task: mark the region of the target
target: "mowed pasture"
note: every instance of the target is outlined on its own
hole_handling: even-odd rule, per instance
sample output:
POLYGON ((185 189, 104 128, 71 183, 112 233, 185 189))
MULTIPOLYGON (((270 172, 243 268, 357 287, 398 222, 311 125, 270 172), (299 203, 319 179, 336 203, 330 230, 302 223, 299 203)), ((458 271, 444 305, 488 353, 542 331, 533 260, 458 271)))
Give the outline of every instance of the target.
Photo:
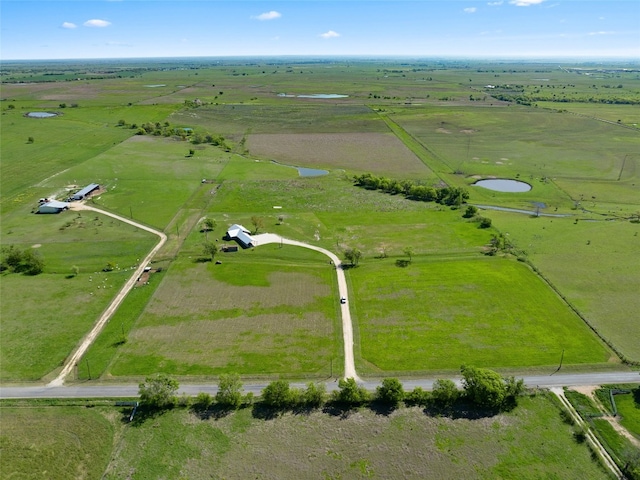
MULTIPOLYGON (((537 201, 566 208, 572 206, 572 199, 578 200, 580 193, 591 195, 585 187, 585 181, 600 181, 635 180, 637 173, 628 173, 640 144, 640 139, 636 131, 585 117, 526 107, 498 108, 477 107, 403 108, 396 107, 390 117, 432 152, 452 170, 460 172, 468 185, 475 180, 474 175, 504 178, 518 178, 533 185, 531 192, 509 197, 515 201, 537 201), (565 192, 557 188, 540 188, 539 179, 562 182, 565 192), (629 165, 625 167, 625 157, 630 157, 629 165)), ((506 203, 506 198, 474 188, 472 200, 506 203)), ((626 198, 633 195, 630 185, 613 183, 610 191, 627 190, 626 198)), ((447 176, 449 180, 456 182, 456 177, 447 176)))
POLYGON ((94 197, 90 202, 97 207, 102 207, 133 219, 163 230, 179 210, 198 189, 205 188, 211 189, 211 185, 202 185, 202 179, 214 179, 224 167, 231 155, 218 148, 203 145, 197 148, 189 143, 170 138, 147 136, 135 136, 76 167, 67 170, 44 183, 52 189, 59 189, 82 179, 81 185, 93 182, 101 184, 106 190, 103 194, 94 197), (189 155, 190 148, 195 150, 194 156, 189 155))
POLYGON ((33 248, 44 260, 44 273, 34 276, 3 272, 0 278, 2 285, 0 352, 0 377, 1 381, 37 380, 49 375, 60 366, 132 273, 132 269, 157 241, 155 236, 95 212, 64 212, 58 215, 35 215, 22 208, 4 216, 1 240, 3 245, 13 245, 23 250, 33 248), (102 272, 109 262, 115 269, 110 272, 102 272))
POLYGON ((533 398, 522 398, 519 407, 512 412, 476 419, 427 416, 420 408, 403 408, 384 416, 365 409, 342 416, 316 412, 305 415, 287 414, 268 420, 254 418, 250 409, 244 409, 223 417, 202 419, 187 410, 174 410, 136 427, 125 429, 118 455, 113 456, 103 478, 116 479, 129 475, 133 479, 154 477, 223 478, 266 478, 295 479, 309 475, 330 478, 512 478, 605 479, 609 476, 592 457, 587 446, 574 441, 571 427, 562 422, 558 409, 544 394, 533 398))
POLYGON ((610 341, 628 358, 640 362, 640 341, 637 321, 640 308, 640 278, 638 266, 640 255, 640 225, 621 220, 613 221, 572 218, 534 218, 524 215, 494 211, 487 214, 519 249, 524 250, 528 257, 544 276, 549 279, 598 331, 605 338, 610 341))
POLYGON ((446 260, 415 257, 407 268, 398 268, 391 260, 363 265, 349 272, 355 295, 352 307, 359 328, 360 371, 365 374, 378 374, 391 372, 420 374, 430 370, 456 370, 464 363, 493 368, 537 367, 551 371, 557 368, 564 350, 564 365, 599 364, 617 361, 588 328, 527 266, 513 260, 492 257, 486 258, 446 260))
POLYGON ((320 254, 293 247, 267 246, 256 249, 221 255, 222 265, 198 261, 198 255, 183 257, 174 262, 130 332, 126 344, 119 348, 116 356, 108 370, 108 375, 144 375, 157 370, 179 375, 211 375, 233 372, 248 376, 270 375, 328 377, 333 366, 336 375, 342 368, 341 326, 335 299, 335 273, 320 254))

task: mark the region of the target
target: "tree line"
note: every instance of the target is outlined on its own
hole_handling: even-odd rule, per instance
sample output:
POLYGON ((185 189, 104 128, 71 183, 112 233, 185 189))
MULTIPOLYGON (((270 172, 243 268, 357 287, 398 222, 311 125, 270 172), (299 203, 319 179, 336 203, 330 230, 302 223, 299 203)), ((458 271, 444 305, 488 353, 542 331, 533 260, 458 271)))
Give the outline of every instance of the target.
POLYGON ((176 396, 179 386, 177 381, 165 374, 152 375, 139 385, 140 402, 142 407, 152 411, 184 406, 200 411, 215 409, 222 410, 233 410, 256 405, 277 414, 288 411, 309 410, 325 407, 344 411, 365 406, 373 408, 380 407, 395 409, 402 405, 430 408, 442 413, 458 408, 469 408, 495 412, 513 409, 517 404, 517 398, 525 391, 522 379, 517 380, 513 377, 503 377, 493 370, 469 366, 461 366, 462 390, 450 379, 437 379, 430 393, 419 387, 407 392, 398 378, 385 378, 374 392, 370 392, 352 378, 339 379, 337 391, 327 392, 325 383, 309 382, 305 388, 293 388, 287 380, 274 380, 264 388, 258 402, 254 402, 253 393, 243 394, 243 385, 238 374, 224 374, 219 377, 218 390, 215 397, 203 391, 194 398, 176 396))
POLYGON ((353 180, 355 185, 370 190, 380 190, 386 193, 394 195, 404 195, 407 199, 428 202, 434 202, 445 205, 452 206, 459 206, 469 199, 469 193, 465 188, 452 186, 440 187, 436 187, 424 185, 411 180, 399 180, 376 176, 370 173, 366 173, 361 175, 354 175, 353 180))
POLYGON ((27 275, 36 275, 42 273, 44 266, 44 261, 41 255, 36 251, 32 249, 27 249, 23 250, 13 245, 2 248, 1 252, 0 267, 0 272, 7 271, 17 273, 23 273, 27 275))

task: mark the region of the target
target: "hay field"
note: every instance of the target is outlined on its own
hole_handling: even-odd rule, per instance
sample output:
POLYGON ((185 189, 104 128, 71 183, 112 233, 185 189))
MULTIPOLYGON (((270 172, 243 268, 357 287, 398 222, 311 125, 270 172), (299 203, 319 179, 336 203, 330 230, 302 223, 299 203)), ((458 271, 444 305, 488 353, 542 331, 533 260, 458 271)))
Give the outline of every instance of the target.
POLYGON ((248 137, 247 146, 254 156, 270 158, 282 163, 300 166, 332 168, 341 168, 352 171, 392 174, 405 178, 428 177, 432 172, 394 135, 390 133, 333 133, 331 134, 253 134, 248 137))
POLYGON ((331 358, 341 358, 340 331, 333 299, 333 273, 322 261, 302 266, 274 264, 266 258, 261 259, 260 252, 248 250, 224 256, 222 265, 194 263, 193 259, 183 258, 173 265, 155 292, 129 335, 126 345, 120 348, 109 370, 110 375, 144 375, 158 370, 181 375, 209 375, 232 372, 248 375, 303 375, 312 376, 329 374, 331 358), (234 277, 236 271, 239 276, 239 282, 223 280, 234 277))

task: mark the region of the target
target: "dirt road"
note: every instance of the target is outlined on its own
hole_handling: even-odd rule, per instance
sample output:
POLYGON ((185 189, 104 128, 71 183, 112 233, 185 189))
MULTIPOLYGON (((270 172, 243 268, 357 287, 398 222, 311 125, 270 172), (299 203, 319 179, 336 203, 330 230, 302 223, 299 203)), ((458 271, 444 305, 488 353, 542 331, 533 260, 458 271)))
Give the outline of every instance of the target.
POLYGON ((323 248, 301 242, 287 239, 275 234, 267 234, 253 235, 254 242, 256 246, 272 243, 278 243, 302 247, 317 251, 329 257, 335 268, 338 283, 339 293, 339 298, 345 298, 345 303, 340 303, 341 311, 345 362, 344 369, 344 378, 353 378, 357 381, 361 381, 356 372, 354 359, 353 346, 353 331, 349 305, 349 297, 346 279, 341 261, 338 256, 330 251, 323 248))
POLYGON ((66 378, 88 349, 95 340, 108 321, 113 315, 131 289, 133 288, 138 278, 143 273, 144 269, 154 256, 167 240, 167 236, 161 232, 118 215, 108 212, 80 203, 73 203, 71 210, 87 210, 94 211, 109 216, 118 220, 154 234, 160 237, 160 241, 140 263, 133 274, 118 293, 106 310, 102 314, 90 332, 83 339, 79 346, 67 360, 58 376, 46 386, 62 386, 66 378))

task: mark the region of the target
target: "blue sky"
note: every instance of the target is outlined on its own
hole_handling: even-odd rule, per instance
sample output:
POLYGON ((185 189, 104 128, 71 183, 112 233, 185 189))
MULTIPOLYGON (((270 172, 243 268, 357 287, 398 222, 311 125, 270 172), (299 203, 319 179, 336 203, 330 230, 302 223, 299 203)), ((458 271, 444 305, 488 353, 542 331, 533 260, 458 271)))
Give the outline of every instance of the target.
POLYGON ((509 58, 537 58, 574 57, 593 58, 616 57, 640 59, 640 2, 636 0, 468 0, 372 0, 366 1, 350 0, 334 1, 312 0, 279 1, 209 0, 103 0, 99 1, 15 0, 0 0, 0 58, 4 60, 27 59, 112 58, 204 56, 335 55, 509 58))

